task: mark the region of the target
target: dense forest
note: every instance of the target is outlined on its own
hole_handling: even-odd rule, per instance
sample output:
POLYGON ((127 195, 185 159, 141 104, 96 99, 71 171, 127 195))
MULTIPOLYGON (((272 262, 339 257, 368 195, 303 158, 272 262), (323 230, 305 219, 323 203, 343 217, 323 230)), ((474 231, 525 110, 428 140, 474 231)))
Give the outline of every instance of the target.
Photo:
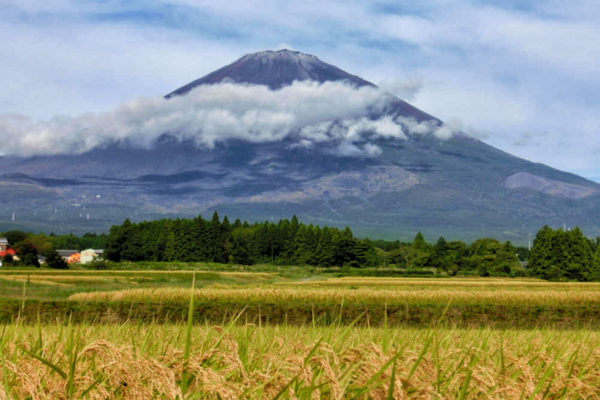
MULTIPOLYGON (((585 237, 579 228, 565 231, 544 226, 536 235, 531 252, 525 247, 514 246, 509 242, 503 243, 491 238, 481 238, 469 244, 459 241, 448 241, 441 237, 434 243, 428 243, 420 232, 411 242, 373 240, 356 238, 349 228, 321 227, 302 223, 294 216, 291 220, 283 219, 276 223, 266 222, 249 223, 238 220, 232 223, 215 213, 209 221, 199 216, 193 219, 165 219, 136 223, 126 220, 123 224, 112 227, 108 235, 89 233, 79 237, 72 235, 58 236, 11 231, 2 234, 17 253, 20 265, 38 265, 37 255, 43 255, 49 260, 48 265, 63 268, 67 267, 57 256, 55 249, 68 249, 105 248, 104 257, 110 261, 158 261, 206 262, 243 264, 305 265, 323 267, 379 268, 400 270, 407 274, 418 275, 537 277, 549 280, 574 280, 581 281, 600 280, 600 238, 593 240, 585 237)), ((18 264, 7 254, 4 260, 7 265, 18 264)))
POLYGON ((426 242, 420 232, 411 243, 368 240, 355 238, 350 228, 341 229, 302 224, 295 216, 291 220, 283 219, 276 223, 266 222, 251 224, 237 220, 231 224, 226 217, 221 221, 216 212, 210 221, 199 216, 193 219, 160 220, 138 223, 127 221, 111 229, 104 254, 111 261, 197 261, 244 264, 272 263, 279 265, 308 265, 324 267, 394 267, 421 274, 440 272, 449 275, 512 276, 522 276, 526 273, 519 260, 519 251, 510 242, 502 243, 494 239, 480 239, 468 245, 460 241, 447 241, 442 237, 433 245, 426 242))
POLYGON ((135 224, 127 220, 121 225, 113 227, 110 232, 105 250, 105 257, 112 261, 196 261, 243 264, 272 263, 281 265, 350 266, 376 266, 378 261, 374 246, 368 239, 356 239, 349 228, 341 229, 301 224, 295 216, 290 220, 285 219, 275 223, 264 222, 251 224, 237 220, 231 224, 226 217, 221 221, 216 212, 211 220, 206 220, 199 216, 193 219, 159 220, 135 224))

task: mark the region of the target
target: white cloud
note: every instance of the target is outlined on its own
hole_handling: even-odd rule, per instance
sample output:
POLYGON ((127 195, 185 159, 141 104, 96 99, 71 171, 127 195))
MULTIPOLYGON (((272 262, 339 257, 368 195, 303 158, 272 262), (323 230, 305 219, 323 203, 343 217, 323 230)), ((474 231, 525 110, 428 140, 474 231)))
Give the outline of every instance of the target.
POLYGON ((80 153, 116 142, 149 148, 164 133, 181 140, 193 140, 196 144, 211 148, 218 142, 233 139, 241 139, 253 142, 277 141, 294 134, 301 146, 328 141, 340 143, 338 149, 342 155, 377 155, 382 151, 373 143, 355 144, 376 137, 406 139, 403 128, 410 134, 419 134, 444 132, 441 136, 448 137, 446 130, 431 123, 418 123, 413 120, 395 120, 389 115, 372 120, 363 116, 383 107, 388 95, 373 87, 358 88, 341 82, 295 82, 290 86, 274 91, 264 86, 227 83, 197 87, 186 95, 173 97, 168 100, 161 97, 139 98, 128 102, 111 111, 100 113, 87 113, 72 117, 60 116, 44 121, 35 121, 24 116, 8 115, 0 117, 0 134, 11 146, 8 154, 24 155, 80 153))

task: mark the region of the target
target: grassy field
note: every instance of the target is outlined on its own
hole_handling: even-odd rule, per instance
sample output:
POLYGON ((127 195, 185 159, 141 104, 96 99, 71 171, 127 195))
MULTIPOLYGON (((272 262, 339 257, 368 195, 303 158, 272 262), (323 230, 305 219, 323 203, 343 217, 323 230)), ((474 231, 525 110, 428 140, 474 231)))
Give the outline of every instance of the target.
POLYGON ((600 283, 555 283, 529 279, 342 277, 324 271, 259 267, 253 269, 193 264, 194 271, 167 267, 157 270, 0 270, 0 399, 113 398, 134 399, 237 399, 242 398, 327 399, 478 398, 485 399, 600 398, 600 283))

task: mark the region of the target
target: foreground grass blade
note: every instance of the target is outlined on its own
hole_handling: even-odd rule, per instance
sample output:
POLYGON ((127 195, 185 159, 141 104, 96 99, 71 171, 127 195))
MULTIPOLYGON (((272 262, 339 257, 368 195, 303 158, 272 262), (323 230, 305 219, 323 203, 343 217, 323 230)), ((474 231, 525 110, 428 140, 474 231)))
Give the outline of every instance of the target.
POLYGON ((413 365, 406 378, 407 381, 410 380, 415 372, 424 356, 427 352, 427 351, 433 340, 434 334, 433 336, 433 332, 429 337, 425 343, 423 348, 419 354, 413 365))
POLYGON ((67 380, 68 378, 68 374, 66 373, 59 367, 57 365, 46 359, 33 353, 29 352, 29 356, 38 360, 51 369, 64 379, 67 380))
POLYGON ((397 357, 394 361, 392 368, 392 374, 391 372, 390 382, 388 386, 387 399, 388 400, 394 400, 394 393, 395 383, 396 371, 397 357))
POLYGON ((190 295, 190 300, 187 319, 186 332, 184 347, 184 369, 182 374, 181 387, 182 392, 185 397, 188 390, 189 381, 192 377, 188 375, 187 366, 189 361, 191 350, 191 345, 193 325, 194 306, 195 284, 195 280, 196 276, 194 272, 192 279, 192 285, 190 295))
POLYGON ((468 388, 470 383, 472 372, 470 368, 467 372, 465 379, 462 385, 459 393, 457 399, 459 400, 463 400, 467 398, 468 388))

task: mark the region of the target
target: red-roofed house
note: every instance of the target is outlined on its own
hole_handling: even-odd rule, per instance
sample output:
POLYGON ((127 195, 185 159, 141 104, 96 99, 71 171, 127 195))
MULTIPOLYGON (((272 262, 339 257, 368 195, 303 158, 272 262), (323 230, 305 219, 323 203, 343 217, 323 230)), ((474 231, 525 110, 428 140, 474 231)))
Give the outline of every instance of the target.
POLYGON ((8 247, 8 242, 6 238, 0 238, 0 258, 2 258, 8 255, 14 256, 16 253, 12 248, 8 247))
POLYGON ((16 254, 16 252, 11 248, 9 248, 5 251, 0 251, 0 257, 5 257, 7 255, 15 256, 16 254))

